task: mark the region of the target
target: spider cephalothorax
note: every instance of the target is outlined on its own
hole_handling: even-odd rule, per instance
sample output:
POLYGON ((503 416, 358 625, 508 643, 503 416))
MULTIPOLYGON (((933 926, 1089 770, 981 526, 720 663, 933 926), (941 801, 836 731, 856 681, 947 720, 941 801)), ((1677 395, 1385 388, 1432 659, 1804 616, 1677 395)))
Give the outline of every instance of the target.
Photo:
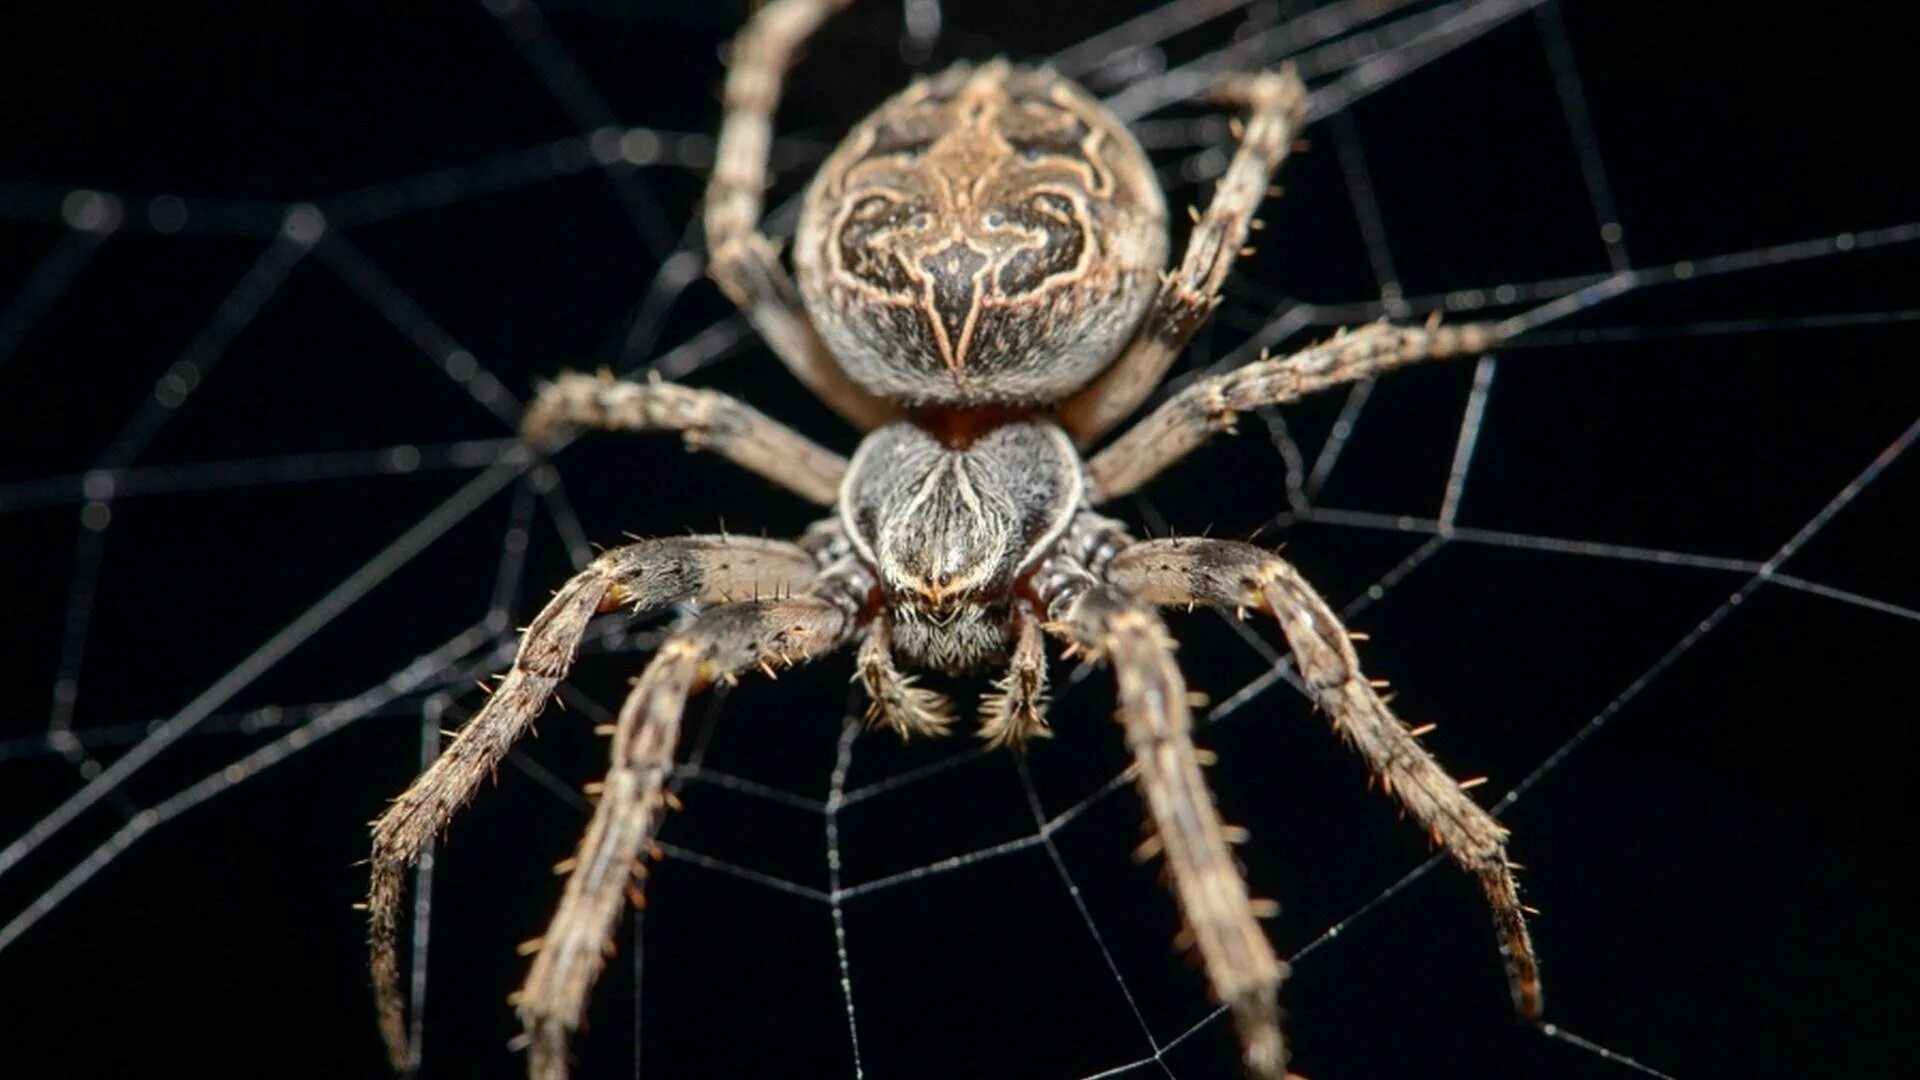
POLYGON ((895 651, 917 665, 950 672, 970 671, 1003 658, 1012 638, 1011 610, 1017 583, 1061 540, 1081 505, 1083 480, 1079 456, 1061 430, 1051 423, 1012 420, 962 444, 910 421, 892 424, 869 435, 851 462, 840 502, 840 519, 857 552, 876 570, 890 610, 895 651))
POLYGON ((1519 324, 1407 327, 1378 324, 1191 384, 1090 458, 1081 452, 1141 405, 1210 310, 1305 110, 1305 88, 1287 71, 1222 78, 1215 99, 1246 114, 1238 148, 1176 267, 1165 274, 1164 200, 1133 137, 1085 91, 1047 71, 998 62, 954 68, 910 87, 853 130, 810 186, 795 249, 797 287, 758 228, 779 81, 807 35, 846 0, 774 0, 736 40, 705 222, 713 275, 791 371, 866 434, 850 462, 727 396, 670 384, 565 374, 542 390, 524 418, 525 439, 545 449, 576 429, 674 430, 832 511, 796 544, 723 535, 643 541, 607 551, 567 582, 528 627, 513 667, 460 735, 375 824, 370 947, 382 1029, 397 1068, 410 1068, 395 950, 404 872, 545 706, 596 614, 685 603, 704 609, 660 647, 623 705, 599 802, 518 1002, 535 1080, 564 1078, 568 1045, 661 815, 686 699, 716 680, 810 660, 852 642, 874 722, 907 736, 943 733, 954 720, 945 698, 915 685, 911 670, 1001 671, 981 706, 980 735, 1017 748, 1045 733, 1046 635, 1114 666, 1120 719, 1153 833, 1144 851, 1162 853, 1186 925, 1182 933, 1237 1027, 1247 1071, 1265 1080, 1286 1074, 1276 992, 1285 970, 1263 932, 1202 775, 1185 686, 1154 605, 1208 605, 1268 613, 1280 625, 1305 690, 1419 825, 1479 882, 1491 906, 1516 1008, 1529 1017, 1541 1009, 1537 971, 1501 828, 1434 760, 1374 691, 1337 616, 1285 560, 1247 544, 1190 538, 1139 542, 1094 508, 1136 489, 1245 412, 1417 361, 1485 350, 1519 324))

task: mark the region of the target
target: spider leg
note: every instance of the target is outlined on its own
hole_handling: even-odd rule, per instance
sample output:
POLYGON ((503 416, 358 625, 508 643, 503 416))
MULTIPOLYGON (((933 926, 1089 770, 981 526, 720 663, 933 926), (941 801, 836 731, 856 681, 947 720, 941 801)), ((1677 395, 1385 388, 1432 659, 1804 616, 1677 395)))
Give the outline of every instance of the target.
POLYGON ((1501 323, 1479 323, 1412 327, 1379 322, 1341 333, 1331 340, 1283 357, 1261 360, 1187 386, 1087 461, 1097 504, 1132 492, 1218 432, 1231 431, 1238 412, 1292 401, 1334 385, 1373 377, 1389 369, 1421 361, 1481 353, 1497 345, 1506 335, 1501 323))
POLYGON ((1006 744, 1022 751, 1031 738, 1052 736, 1045 720, 1047 673, 1042 622, 1035 611, 1025 602, 1017 602, 1014 611, 1014 647, 1007 674, 994 683, 994 691, 984 696, 981 703, 980 737, 993 749, 1006 744))
POLYGON ((1256 912, 1201 771, 1200 759, 1191 739, 1191 718, 1184 680, 1172 657, 1173 644, 1158 616, 1115 585, 1082 582, 1063 591, 1050 605, 1051 628, 1090 655, 1110 659, 1118 684, 1118 714, 1137 765, 1137 782, 1156 832, 1142 851, 1160 849, 1186 922, 1182 937, 1196 948, 1214 995, 1230 1009, 1243 1047, 1243 1059, 1250 1074, 1262 1080, 1278 1080, 1285 1075, 1286 1052, 1279 1025, 1277 989, 1286 972, 1257 921, 1256 912))
POLYGON ((872 622, 858 652, 856 678, 862 683, 870 702, 867 716, 870 726, 891 728, 904 741, 913 736, 936 736, 945 734, 953 719, 951 702, 946 696, 917 686, 913 676, 899 671, 892 660, 890 623, 884 615, 872 622))
POLYGON ((570 665, 591 618, 625 604, 644 610, 687 599, 710 602, 757 595, 783 595, 807 588, 819 575, 819 564, 810 552, 794 544, 752 538, 699 536, 642 541, 606 551, 561 588, 526 630, 513 666, 483 706, 446 749, 374 823, 369 901, 370 963, 380 1028, 395 1070, 404 1074, 413 1068, 405 1025, 397 956, 398 923, 406 871, 473 794, 544 707, 570 665))
POLYGON ((1149 313, 1118 360, 1099 377, 1060 405, 1060 420, 1081 446, 1088 445, 1139 407, 1163 377, 1171 363, 1218 304, 1220 290, 1244 244, 1272 176, 1292 146, 1306 109, 1306 89, 1290 66, 1279 71, 1231 76, 1216 83, 1211 97, 1218 104, 1248 111, 1241 142, 1204 214, 1197 217, 1180 267, 1166 275, 1149 313))
POLYGON ((565 373, 541 388, 522 419, 522 438, 539 448, 554 447, 575 429, 588 428, 635 431, 665 430, 682 432, 689 449, 710 450, 820 505, 833 504, 847 461, 729 395, 660 381, 641 383, 579 373, 565 373))
POLYGON ((1359 751, 1390 792, 1457 864, 1477 878, 1490 904, 1515 1008, 1524 1018, 1539 1016, 1543 1003, 1538 968, 1506 846, 1508 831, 1466 793, 1377 695, 1360 668, 1349 635, 1325 601, 1285 561, 1251 544, 1187 538, 1142 542, 1122 550, 1104 569, 1107 579, 1142 600, 1158 604, 1204 604, 1250 608, 1274 614, 1288 640, 1307 691, 1328 714, 1336 731, 1359 751))
POLYGON ((625 899, 641 902, 638 881, 645 875, 640 856, 651 840, 669 796, 665 789, 686 700, 696 691, 756 665, 768 671, 809 660, 843 643, 855 628, 852 607, 836 597, 805 595, 783 600, 746 601, 712 608, 660 647, 624 703, 614 738, 611 765, 592 820, 573 860, 565 891, 516 1002, 529 1041, 529 1075, 535 1080, 564 1080, 568 1073, 567 1039, 581 1024, 589 993, 603 966, 625 899))
POLYGON ((897 413, 894 405, 867 392, 846 376, 820 339, 808 317, 793 282, 780 263, 776 245, 758 230, 766 187, 774 116, 787 69, 793 65, 802 44, 824 20, 851 0, 777 0, 760 9, 733 42, 724 95, 725 114, 718 139, 715 168, 707 190, 704 213, 711 275, 795 376, 830 407, 863 430, 878 426, 897 413))

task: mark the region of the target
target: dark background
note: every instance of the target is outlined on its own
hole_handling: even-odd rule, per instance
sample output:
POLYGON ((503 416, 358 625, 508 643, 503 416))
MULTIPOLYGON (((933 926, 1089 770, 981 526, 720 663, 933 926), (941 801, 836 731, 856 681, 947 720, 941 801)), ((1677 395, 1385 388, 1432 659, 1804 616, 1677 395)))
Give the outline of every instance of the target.
MULTIPOLYGON (((1460 515, 1461 525, 1600 545, 1557 553, 1456 538, 1358 616, 1366 658, 1458 776, 1488 774, 1492 801, 1604 712, 1606 724, 1508 813, 1545 967, 1550 1020, 1673 1076, 1897 1075, 1911 1070, 1915 993, 1911 672, 1920 626, 1910 527, 1920 468, 1908 451, 1780 570, 1857 599, 1764 584, 1668 666, 1665 655, 1920 416, 1911 243, 1649 286, 1502 357, 1460 515), (1744 570, 1615 557, 1625 546, 1746 560, 1744 570)), ((670 167, 497 185, 471 164, 603 123, 562 105, 504 26, 477 3, 46 5, 0 22, 0 312, 38 312, 0 335, 0 587, 7 597, 0 814, 9 841, 79 786, 44 736, 81 525, 80 473, 100 462, 266 242, 285 206, 454 166, 413 189, 446 204, 342 229, 347 241, 517 397, 556 368, 642 363, 728 314, 718 291, 697 282, 625 356, 644 286, 693 215, 702 171, 670 167), (20 290, 65 242, 59 199, 77 185, 126 195, 126 225, 42 305, 20 290), (177 233, 153 229, 149 197, 174 192, 207 209, 177 233)), ((168 717, 473 476, 434 448, 509 432, 327 266, 305 259, 136 457, 155 493, 120 496, 80 607, 90 615, 74 723, 107 761, 150 719, 168 717), (188 462, 278 463, 401 443, 422 446, 425 468, 178 490, 188 462)), ((9 1076, 381 1077, 363 961, 364 825, 419 767, 418 693, 159 827, 0 954, 9 1076)), ((1914 221, 1906 47, 1893 29, 1842 9, 1575 2, 1558 7, 1637 268, 1914 221)), ((1086 1076, 1152 1054, 1044 847, 849 900, 844 915, 863 1066, 872 1077, 1086 1076)), ((1523 16, 1364 102, 1350 115, 1407 295, 1604 272, 1608 265, 1536 16, 1523 16)), ((673 858, 652 879, 638 1006, 628 937, 598 992, 578 1075, 717 1076, 850 1076, 852 1063, 827 906, 673 858)), ((1308 1076, 1630 1077, 1628 1066, 1512 1022, 1477 890, 1441 866, 1312 952, 1283 990, 1299 1069, 1308 1076)), ((0 918, 12 918, 133 813, 230 764, 327 703, 360 693, 485 613, 516 508, 535 508, 512 618, 521 623, 570 568, 547 506, 518 488, 493 499, 234 697, 197 733, 0 881, 0 918)), ((535 774, 575 787, 596 775, 604 752, 580 709, 557 715, 454 829, 434 882, 426 1057, 430 1077, 512 1076, 514 943, 541 931, 583 817, 535 774)), ((1224 813, 1250 828, 1249 878, 1285 908, 1270 930, 1291 954, 1396 882, 1427 850, 1300 699, 1280 686, 1207 732, 1224 813)), ((541 34, 513 15, 536 60, 563 47, 612 122, 703 134, 716 125, 721 43, 744 15, 739 5, 552 3, 541 34)), ((1283 521, 1282 457, 1253 419, 1120 512, 1150 526, 1277 541, 1338 606, 1351 602, 1428 541, 1426 532, 1283 521)), ((555 462, 590 539, 729 528, 791 535, 811 508, 664 438, 587 440, 555 462)), ((1243 341, 1286 296, 1333 304, 1379 297, 1329 124, 1287 167, 1270 229, 1193 358, 1205 364, 1243 341)), ((1121 790, 1053 834, 1059 855, 1160 1046, 1208 1013, 1203 983, 1166 946, 1177 920, 1152 872, 1132 865, 1138 804, 1121 790)), ((846 881, 856 884, 1036 831, 1019 771, 1002 753, 849 807, 839 818, 846 881)), ((1383 381, 1319 505, 1430 520, 1437 513, 1472 373, 1452 364, 1383 381)), ((826 795, 850 669, 840 657, 771 684, 746 683, 695 728, 710 767, 817 799, 826 795)), ((905 79, 898 8, 876 2, 832 22, 797 74, 780 126, 823 145, 905 79)), ((696 782, 664 837, 677 847, 825 889, 823 817, 696 782)), ((1103 675, 1065 692, 1029 767, 1047 814, 1073 806, 1124 767, 1103 675)), ((1122 17, 1121 5, 951 4, 934 58, 1046 54, 1122 17)), ((842 451, 855 440, 749 340, 691 381, 731 390, 842 451)), ((1172 615, 1192 684, 1222 700, 1267 666, 1222 621, 1172 615)), ((1232 1036, 1215 1021, 1163 1056, 1173 1076, 1231 1076, 1232 1036)), ((858 741, 850 788, 965 749, 858 741)), ((581 702, 612 703, 641 659, 616 640, 582 661, 581 702)), ((1290 429, 1311 456, 1339 412, 1340 398, 1288 410, 1290 429)), ((1175 63, 1222 43, 1240 16, 1172 41, 1175 63)), ((476 654, 440 724, 475 707, 476 654)), ((1253 19, 1305 6, 1252 4, 1253 19)))

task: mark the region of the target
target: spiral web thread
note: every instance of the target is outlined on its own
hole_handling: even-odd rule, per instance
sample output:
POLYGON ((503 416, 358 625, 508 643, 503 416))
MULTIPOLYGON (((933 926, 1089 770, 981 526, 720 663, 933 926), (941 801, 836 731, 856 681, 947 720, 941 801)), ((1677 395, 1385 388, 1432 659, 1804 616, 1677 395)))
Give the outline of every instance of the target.
MULTIPOLYGON (((87 472, 0 485, 0 517, 33 508, 72 507, 79 518, 65 609, 56 633, 61 643, 44 733, 0 741, 0 765, 54 754, 72 763, 75 783, 68 797, 33 820, 15 823, 0 856, 2 877, 100 803, 121 815, 119 829, 0 925, 2 951, 149 833, 259 777, 344 728, 375 717, 421 716, 423 758, 432 756, 456 694, 509 660, 527 533, 544 508, 582 565, 592 551, 557 472, 525 454, 511 436, 520 405, 505 385, 351 239, 355 228, 583 172, 603 173, 658 267, 625 330, 624 355, 646 358, 629 369, 683 380, 755 348, 743 320, 729 316, 667 348, 656 338, 668 312, 702 274, 697 233, 672 219, 648 186, 644 169, 705 169, 711 138, 622 124, 536 8, 522 0, 483 1, 581 133, 564 139, 303 204, 182 196, 137 197, 0 180, 0 216, 59 229, 57 240, 0 307, 0 364, 118 234, 196 229, 258 239, 259 254, 87 472), (88 622, 117 500, 381 477, 435 469, 471 478, 173 714, 157 721, 75 727, 72 718, 87 667, 88 622), (141 454, 298 266, 318 261, 501 423, 493 439, 171 465, 142 465, 141 454), (344 700, 231 712, 233 698, 483 506, 501 496, 511 501, 493 603, 475 623, 344 700), (153 803, 135 803, 126 782, 177 743, 234 731, 278 736, 153 803)), ((1790 560, 1920 439, 1919 417, 1763 561, 1478 528, 1458 519, 1487 405, 1507 355, 1602 340, 1708 336, 1914 319, 1910 310, 1833 317, 1811 314, 1662 326, 1559 330, 1555 323, 1630 295, 1722 277, 1831 261, 1920 239, 1920 221, 1657 264, 1633 260, 1557 2, 1469 0, 1443 4, 1346 0, 1292 18, 1250 19, 1246 2, 1170 4, 1059 52, 1053 62, 1068 75, 1084 77, 1111 58, 1155 54, 1164 41, 1209 20, 1249 17, 1248 28, 1230 46, 1126 80, 1108 100, 1158 155, 1180 155, 1164 178, 1176 192, 1224 165, 1222 120, 1156 118, 1157 111, 1192 98, 1217 70, 1294 61, 1313 87, 1314 134, 1330 139, 1349 188, 1379 295, 1354 303, 1316 304, 1265 294, 1243 281, 1223 314, 1247 334, 1202 370, 1224 370, 1307 337, 1370 319, 1518 308, 1532 330, 1501 357, 1481 360, 1461 410, 1449 477, 1432 517, 1340 510, 1317 500, 1369 400, 1369 386, 1354 387, 1329 438, 1309 456, 1274 412, 1261 416, 1284 466, 1288 510, 1277 519, 1427 537, 1413 553, 1341 609, 1351 623, 1449 544, 1526 549, 1566 558, 1677 566, 1723 575, 1733 590, 1491 805, 1501 814, 1527 797, 1758 591, 1784 588, 1897 620, 1920 621, 1920 610, 1789 573, 1790 560), (1403 296, 1351 104, 1515 20, 1532 20, 1570 136, 1606 264, 1584 277, 1505 283, 1426 296, 1403 296)), ((849 718, 825 798, 798 795, 706 767, 696 745, 676 777, 683 786, 713 785, 820 816, 828 874, 824 890, 666 842, 665 856, 829 908, 855 1075, 863 1075, 855 969, 846 948, 849 902, 1024 851, 1044 851, 1140 1026, 1139 1050, 1097 1076, 1173 1074, 1165 1055, 1222 1016, 1217 1008, 1182 1031, 1153 1031, 1054 840, 1093 807, 1130 784, 1123 772, 1064 810, 1048 814, 1025 762, 1018 767, 1033 819, 1030 833, 873 879, 847 880, 838 821, 847 808, 878 798, 909 798, 915 785, 984 756, 976 749, 860 787, 847 784, 860 726, 849 718)), ((1266 670, 1204 711, 1206 726, 1234 723, 1291 681, 1290 663, 1265 634, 1238 627, 1266 670)), ((1302 966, 1444 860, 1436 853, 1296 951, 1289 962, 1302 966)), ((418 872, 413 973, 414 1018, 425 1016, 432 865, 430 856, 418 872)), ((1549 1023, 1537 1030, 1629 1073, 1666 1076, 1658 1067, 1549 1023)), ((910 0, 903 52, 925 54, 947 20, 938 2, 910 0)), ((776 144, 776 168, 803 175, 826 145, 793 136, 776 144)), ((584 805, 577 791, 522 754, 512 760, 567 802, 584 805)), ((645 633, 592 640, 589 650, 633 651, 658 639, 645 633)), ((1165 527, 1151 499, 1133 506, 1150 527, 1165 527)), ((1070 700, 1089 673, 1080 670, 1059 691, 1070 700)), ((571 703, 591 713, 603 706, 575 693, 571 703)), ((790 224, 791 203, 771 217, 790 224)))

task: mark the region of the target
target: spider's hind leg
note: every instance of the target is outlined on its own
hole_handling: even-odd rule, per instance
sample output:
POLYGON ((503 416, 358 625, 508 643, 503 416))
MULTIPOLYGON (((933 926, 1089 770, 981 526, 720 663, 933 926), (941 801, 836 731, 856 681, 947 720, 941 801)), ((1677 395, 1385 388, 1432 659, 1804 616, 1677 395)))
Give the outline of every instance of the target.
POLYGON ((1211 96, 1216 103, 1248 112, 1239 146, 1204 213, 1197 212, 1181 265, 1165 275, 1152 307, 1124 352, 1104 373, 1061 405, 1060 420, 1083 447, 1123 420, 1146 400, 1177 356, 1218 304, 1224 282, 1255 223, 1254 215, 1268 191, 1269 181, 1288 153, 1306 113, 1307 91, 1291 67, 1282 70, 1229 76, 1216 83, 1211 96))
POLYGON ((752 538, 699 536, 644 541, 608 550, 563 586, 528 627, 513 665, 484 705, 447 748, 374 823, 369 901, 370 963, 380 1027, 395 1071, 409 1072, 416 1064, 406 1031, 397 957, 399 918, 406 871, 489 776, 544 707, 571 664, 588 625, 596 614, 624 605, 644 610, 683 600, 711 602, 755 596, 782 596, 805 589, 820 574, 816 557, 798 545, 752 538))
POLYGON ((704 218, 711 274, 791 372, 830 407, 862 430, 878 426, 898 413, 894 406, 854 383, 828 352, 807 315, 794 283, 780 263, 776 245, 760 231, 775 113, 785 77, 805 41, 827 18, 852 0, 777 0, 761 8, 732 44, 724 97, 726 114, 718 137, 715 166, 705 197, 704 218))
POLYGON ((1538 1017, 1543 1006, 1538 967, 1506 848, 1507 830, 1469 796, 1382 701, 1361 670, 1347 631, 1327 604, 1283 559, 1250 544, 1184 537, 1142 542, 1121 550, 1104 569, 1107 579, 1136 597, 1155 604, 1203 604, 1259 610, 1272 614, 1279 622, 1297 662, 1301 680, 1314 702, 1326 711, 1336 731, 1359 751, 1385 786, 1455 862, 1477 878, 1490 905, 1515 1007, 1523 1017, 1538 1017))

